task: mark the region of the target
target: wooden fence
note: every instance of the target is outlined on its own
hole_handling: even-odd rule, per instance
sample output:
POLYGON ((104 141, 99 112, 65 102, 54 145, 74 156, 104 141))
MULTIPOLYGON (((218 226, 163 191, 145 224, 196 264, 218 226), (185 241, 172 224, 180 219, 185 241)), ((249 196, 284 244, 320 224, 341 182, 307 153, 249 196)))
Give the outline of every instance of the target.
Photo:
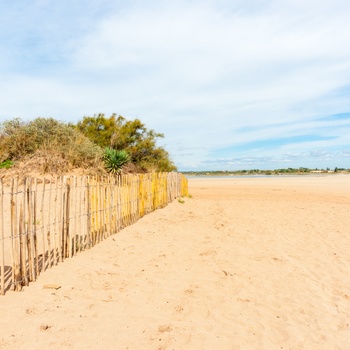
POLYGON ((178 197, 188 195, 187 179, 181 173, 150 173, 148 174, 126 175, 114 177, 56 177, 48 179, 27 178, 23 179, 14 178, 6 182, 0 179, 0 294, 4 295, 7 290, 19 291, 30 282, 35 280, 41 272, 86 249, 90 248, 107 237, 117 232, 146 214, 164 206, 178 197))

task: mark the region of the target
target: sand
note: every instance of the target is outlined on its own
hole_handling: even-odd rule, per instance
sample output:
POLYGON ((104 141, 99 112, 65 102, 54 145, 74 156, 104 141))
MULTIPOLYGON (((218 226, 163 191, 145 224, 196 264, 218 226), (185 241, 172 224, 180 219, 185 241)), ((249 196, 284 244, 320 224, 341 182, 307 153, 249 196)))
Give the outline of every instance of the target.
POLYGON ((185 198, 183 203, 175 201, 165 208, 152 213, 91 249, 47 271, 22 292, 9 292, 0 299, 0 349, 263 349, 350 349, 350 176, 335 176, 319 177, 276 177, 256 179, 189 179, 191 198, 185 198), (60 289, 43 288, 47 284, 60 289))

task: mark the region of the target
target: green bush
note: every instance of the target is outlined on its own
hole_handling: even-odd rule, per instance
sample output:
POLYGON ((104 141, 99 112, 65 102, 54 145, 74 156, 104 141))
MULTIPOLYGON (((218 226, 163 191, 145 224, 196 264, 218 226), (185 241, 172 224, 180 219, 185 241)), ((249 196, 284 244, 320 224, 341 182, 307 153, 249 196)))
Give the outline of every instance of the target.
POLYGON ((8 169, 12 167, 13 166, 13 162, 10 160, 6 160, 1 163, 0 164, 0 169, 3 168, 8 169))
POLYGON ((63 164, 68 167, 84 167, 95 166, 97 161, 101 159, 103 151, 100 147, 95 144, 76 129, 64 123, 57 121, 52 118, 38 118, 29 122, 24 122, 18 118, 13 120, 3 122, 0 126, 0 153, 2 157, 1 162, 7 159, 14 160, 21 160, 28 155, 39 154, 46 157, 48 160, 61 158, 64 162, 60 164, 63 164))
POLYGON ((129 154, 130 160, 140 171, 172 171, 177 169, 171 160, 168 153, 164 148, 157 145, 157 140, 164 137, 164 135, 146 127, 139 119, 129 120, 115 114, 109 117, 105 117, 104 114, 99 114, 92 117, 84 117, 83 120, 77 123, 76 128, 80 131, 87 137, 101 147, 111 147, 117 150, 124 150, 129 154))
POLYGON ((168 153, 164 148, 157 145, 157 139, 162 138, 163 134, 157 133, 153 130, 147 129, 139 119, 127 121, 124 117, 113 114, 111 117, 107 118, 102 114, 92 117, 86 117, 76 125, 63 123, 52 118, 37 118, 31 121, 27 122, 17 118, 0 123, 0 164, 7 160, 25 162, 30 162, 32 168, 43 172, 62 173, 69 171, 75 168, 81 168, 105 172, 118 173, 125 164, 130 163, 122 170, 134 172, 163 172, 176 170, 175 166, 171 160, 168 153))

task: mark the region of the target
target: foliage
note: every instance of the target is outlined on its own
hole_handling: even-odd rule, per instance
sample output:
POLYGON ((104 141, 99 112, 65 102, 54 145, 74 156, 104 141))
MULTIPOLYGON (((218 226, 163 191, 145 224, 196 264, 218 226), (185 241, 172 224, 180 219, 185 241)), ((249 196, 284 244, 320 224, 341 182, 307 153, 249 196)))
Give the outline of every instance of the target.
POLYGON ((115 114, 106 118, 102 113, 91 117, 85 117, 75 125, 62 123, 52 118, 40 118, 27 122, 17 118, 0 123, 0 162, 7 160, 13 160, 29 161, 32 167, 37 162, 39 167, 45 172, 63 172, 77 167, 96 169, 94 168, 104 169, 102 161, 110 172, 118 172, 122 166, 126 172, 155 171, 171 171, 176 169, 167 152, 164 148, 157 145, 157 140, 164 135, 148 129, 139 119, 129 120, 115 114))
POLYGON ((103 157, 107 171, 111 173, 116 173, 120 172, 123 166, 127 164, 130 160, 130 158, 128 154, 125 150, 117 150, 107 147, 106 149, 105 147, 105 152, 103 157))
POLYGON ((92 117, 84 117, 83 120, 77 123, 76 128, 92 141, 96 144, 100 146, 101 148, 110 147, 112 138, 118 127, 120 117, 117 117, 114 113, 111 117, 107 118, 103 114, 99 114, 92 117))
POLYGON ((245 170, 235 170, 230 171, 226 170, 204 171, 185 171, 181 173, 194 176, 229 176, 250 175, 305 175, 315 173, 326 173, 328 174, 333 172, 335 173, 339 172, 346 173, 350 172, 350 169, 342 168, 335 167, 334 172, 328 168, 324 169, 299 167, 300 168, 286 168, 270 170, 261 170, 257 169, 245 170))
POLYGON ((77 123, 76 128, 80 131, 87 137, 101 147, 109 147, 118 150, 125 150, 130 156, 130 161, 139 167, 140 170, 147 171, 168 171, 177 170, 170 158, 168 153, 164 148, 157 146, 157 139, 165 137, 164 135, 148 129, 139 119, 129 120, 115 114, 107 118, 103 114, 99 114, 92 117, 84 117, 83 120, 77 123))
POLYGON ((22 159, 26 156, 31 155, 38 152, 45 153, 51 157, 55 156, 63 159, 65 163, 74 167, 87 166, 93 166, 102 154, 102 150, 77 130, 67 125, 52 118, 38 118, 29 122, 25 122, 18 118, 12 120, 3 122, 0 126, 0 161, 7 159, 13 160, 22 159))
POLYGON ((9 160, 6 160, 1 163, 0 164, 0 169, 8 169, 12 167, 13 166, 13 162, 12 161, 8 159, 9 160))

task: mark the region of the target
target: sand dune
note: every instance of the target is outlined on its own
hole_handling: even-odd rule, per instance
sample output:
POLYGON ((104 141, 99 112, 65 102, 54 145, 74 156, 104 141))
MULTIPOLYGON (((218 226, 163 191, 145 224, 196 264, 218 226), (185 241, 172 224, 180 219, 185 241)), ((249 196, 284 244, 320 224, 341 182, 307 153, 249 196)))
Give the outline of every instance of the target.
POLYGON ((189 185, 192 198, 186 198, 183 204, 176 201, 164 208, 148 215, 92 249, 49 270, 21 293, 9 292, 0 299, 0 349, 7 349, 265 349, 350 349, 350 176, 345 176, 245 179, 191 179, 189 185), (59 289, 43 289, 48 284, 60 285, 59 289))

